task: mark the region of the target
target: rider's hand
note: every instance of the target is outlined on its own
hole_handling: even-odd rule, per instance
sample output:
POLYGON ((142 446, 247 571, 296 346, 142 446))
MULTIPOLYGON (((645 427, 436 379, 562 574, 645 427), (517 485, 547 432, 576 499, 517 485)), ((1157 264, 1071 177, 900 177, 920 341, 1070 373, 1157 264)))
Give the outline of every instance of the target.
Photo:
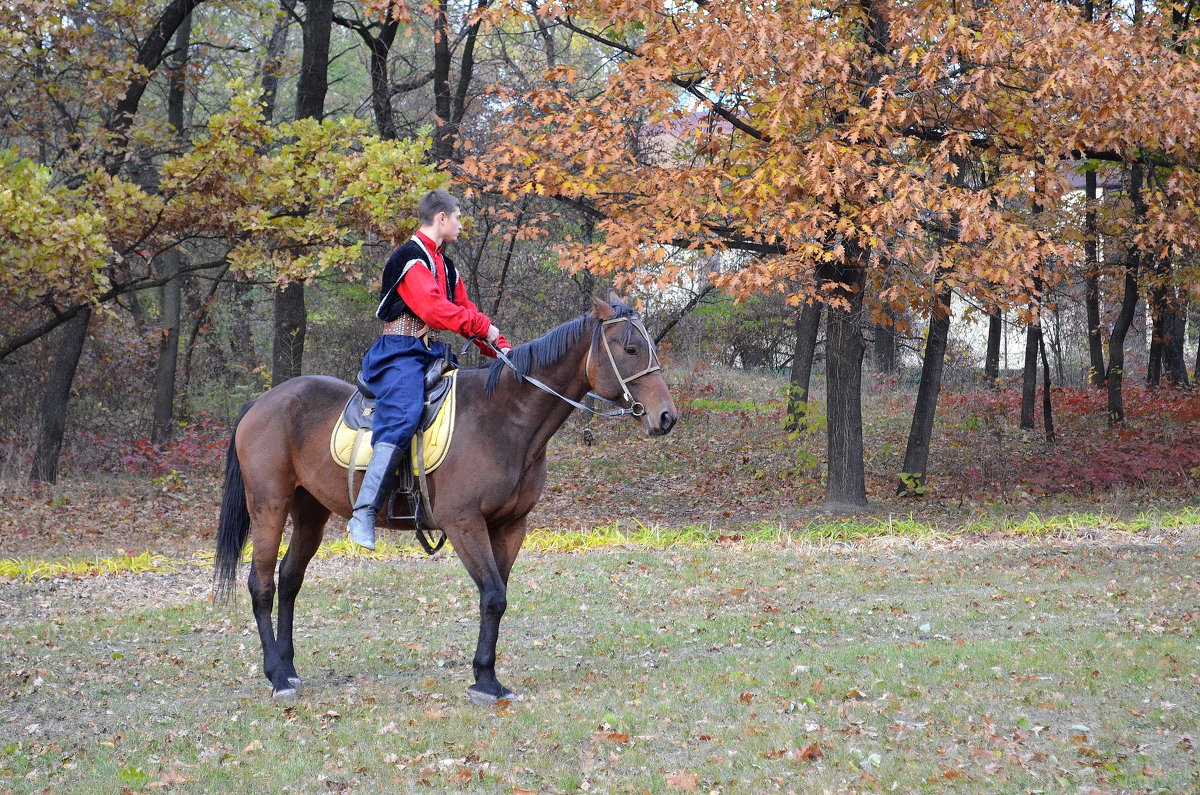
POLYGON ((488 342, 493 344, 496 343, 500 336, 499 329, 493 324, 490 323, 486 338, 488 342))

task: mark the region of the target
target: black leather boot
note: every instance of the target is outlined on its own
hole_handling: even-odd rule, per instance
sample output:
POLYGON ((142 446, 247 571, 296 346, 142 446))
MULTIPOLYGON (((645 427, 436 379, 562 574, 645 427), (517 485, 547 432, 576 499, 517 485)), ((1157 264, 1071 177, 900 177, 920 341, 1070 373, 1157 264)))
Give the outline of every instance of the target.
POLYGON ((386 500, 388 491, 387 484, 392 481, 393 459, 397 449, 396 445, 384 443, 374 444, 372 455, 365 473, 348 527, 351 540, 358 545, 371 550, 375 549, 375 523, 377 514, 386 500))

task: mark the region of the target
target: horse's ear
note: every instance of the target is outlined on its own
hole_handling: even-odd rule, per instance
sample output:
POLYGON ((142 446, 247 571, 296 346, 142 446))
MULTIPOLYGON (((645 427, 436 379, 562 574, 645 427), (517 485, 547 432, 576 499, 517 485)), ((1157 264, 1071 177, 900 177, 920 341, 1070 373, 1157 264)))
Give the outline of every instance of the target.
POLYGON ((592 296, 592 300, 594 307, 592 315, 601 320, 608 320, 615 316, 615 311, 614 307, 599 298, 592 296))
POLYGON ((620 303, 628 306, 629 302, 628 298, 619 294, 616 289, 610 287, 606 296, 607 300, 610 304, 615 303, 620 303))

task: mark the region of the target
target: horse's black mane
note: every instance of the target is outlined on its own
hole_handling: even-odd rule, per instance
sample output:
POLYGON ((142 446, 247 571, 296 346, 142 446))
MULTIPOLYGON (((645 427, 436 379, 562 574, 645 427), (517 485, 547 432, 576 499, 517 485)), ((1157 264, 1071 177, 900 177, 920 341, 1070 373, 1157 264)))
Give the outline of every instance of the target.
MULTIPOLYGON (((540 337, 513 349, 509 356, 520 377, 527 375, 535 364, 544 367, 557 363, 580 338, 586 329, 592 313, 588 312, 563 324, 540 337)), ((503 362, 497 360, 490 365, 485 388, 485 395, 492 395, 506 366, 503 362)), ((636 315, 635 311, 623 303, 618 302, 611 305, 615 311, 614 317, 627 317, 636 315)), ((594 323, 593 328, 593 338, 600 333, 601 323, 594 323)))

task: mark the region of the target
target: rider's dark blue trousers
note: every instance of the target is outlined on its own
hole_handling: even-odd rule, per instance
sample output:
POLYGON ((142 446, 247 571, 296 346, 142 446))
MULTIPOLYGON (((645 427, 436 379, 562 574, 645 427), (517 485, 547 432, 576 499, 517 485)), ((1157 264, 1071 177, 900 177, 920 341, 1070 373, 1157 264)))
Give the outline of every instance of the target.
POLYGON ((443 342, 432 342, 429 348, 418 338, 405 335, 381 335, 364 355, 362 366, 363 379, 376 397, 376 405, 372 428, 372 444, 382 442, 396 445, 400 451, 407 451, 423 412, 423 379, 426 369, 436 360, 445 356, 446 348, 443 342))

